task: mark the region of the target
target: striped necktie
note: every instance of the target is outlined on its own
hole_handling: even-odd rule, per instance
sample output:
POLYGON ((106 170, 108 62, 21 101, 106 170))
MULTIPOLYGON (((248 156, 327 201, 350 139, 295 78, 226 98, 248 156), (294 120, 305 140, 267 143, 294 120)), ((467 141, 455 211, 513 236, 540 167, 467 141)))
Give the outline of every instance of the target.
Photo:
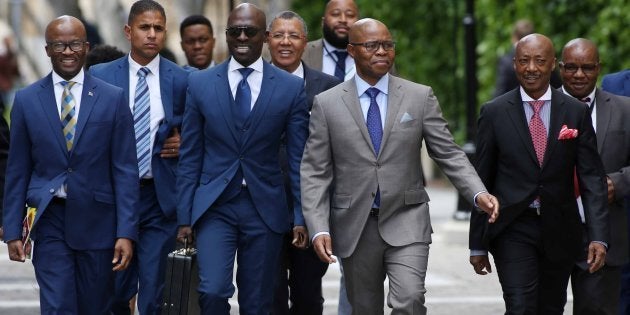
POLYGON ((149 68, 143 67, 137 71, 138 79, 135 92, 134 103, 134 127, 136 139, 136 145, 139 174, 141 178, 147 174, 149 170, 150 164, 150 108, 149 89, 146 81, 146 77, 150 72, 149 68))
POLYGON ((62 81, 61 84, 64 89, 62 94, 61 105, 61 120, 63 129, 63 134, 66 141, 66 146, 68 151, 71 151, 73 144, 76 124, 75 105, 76 105, 75 100, 71 92, 71 89, 76 82, 70 81, 62 81))

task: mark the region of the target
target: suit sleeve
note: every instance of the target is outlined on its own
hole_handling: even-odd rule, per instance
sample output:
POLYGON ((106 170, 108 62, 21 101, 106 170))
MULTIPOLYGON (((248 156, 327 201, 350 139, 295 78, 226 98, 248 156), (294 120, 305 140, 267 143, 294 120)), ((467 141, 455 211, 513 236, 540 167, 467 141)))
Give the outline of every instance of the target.
POLYGON ((130 110, 124 97, 123 91, 120 89, 115 98, 117 107, 115 126, 113 129, 114 134, 111 137, 112 145, 111 149, 112 153, 112 175, 116 199, 117 217, 117 238, 127 238, 133 240, 137 240, 139 215, 137 206, 139 198, 139 177, 137 163, 133 118, 130 110))
POLYGON ((301 82, 301 89, 293 103, 286 128, 287 146, 287 156, 289 167, 289 176, 293 200, 294 226, 305 226, 304 217, 302 211, 302 207, 300 187, 300 166, 305 144, 308 134, 308 124, 309 120, 308 113, 308 106, 304 89, 301 82))
POLYGON ((305 219, 310 235, 314 235, 321 232, 329 232, 330 200, 330 195, 329 193, 333 175, 333 165, 330 138, 326 119, 323 107, 319 103, 319 97, 316 95, 312 109, 309 127, 309 136, 305 148, 300 169, 301 183, 302 207, 305 219))

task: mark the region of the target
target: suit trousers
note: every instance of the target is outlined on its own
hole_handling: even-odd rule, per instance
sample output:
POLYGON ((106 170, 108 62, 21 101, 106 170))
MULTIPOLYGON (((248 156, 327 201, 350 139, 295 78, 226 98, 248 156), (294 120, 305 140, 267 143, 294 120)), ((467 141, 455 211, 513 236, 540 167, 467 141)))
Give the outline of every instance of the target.
POLYGON ((114 288, 114 273, 112 269, 113 248, 105 250, 75 250, 69 247, 64 240, 65 220, 65 204, 54 199, 42 215, 33 231, 36 241, 33 250, 33 263, 40 294, 40 310, 42 315, 65 314, 109 314, 114 288))
POLYGON ((502 289, 506 307, 505 315, 562 315, 566 302, 566 292, 571 271, 574 265, 574 261, 558 262, 549 260, 543 251, 542 228, 541 219, 533 209, 527 209, 519 216, 500 234, 491 241, 490 250, 493 256, 502 289))
POLYGON ((258 213, 247 189, 242 189, 238 195, 225 203, 218 206, 214 205, 210 207, 194 226, 198 251, 198 256, 200 283, 199 288, 201 309, 203 315, 229 315, 230 309, 228 299, 232 297, 235 291, 233 283, 233 273, 235 256, 237 256, 237 266, 236 281, 239 291, 238 297, 239 307, 239 313, 245 315, 258 315, 269 314, 272 305, 275 281, 277 274, 283 234, 275 232, 268 228, 258 213))
POLYGON ((387 304, 392 310, 391 315, 408 314, 415 315, 426 314, 427 310, 425 306, 425 280, 428 261, 429 243, 414 243, 404 246, 391 246, 382 239, 378 230, 378 217, 370 216, 367 221, 355 250, 350 257, 342 258, 347 293, 352 309, 352 315, 377 315, 384 314, 384 308, 383 304, 385 275, 389 278, 389 292, 387 296, 387 304))
POLYGON ((573 315, 618 315, 619 310, 619 297, 621 281, 621 267, 617 266, 610 266, 606 265, 596 272, 591 274, 588 270, 575 264, 571 277, 571 281, 573 296, 573 315))
POLYGON ((322 278, 325 274, 328 268, 328 264, 321 261, 312 247, 305 249, 300 249, 295 247, 291 244, 293 237, 293 232, 285 234, 281 253, 272 314, 275 315, 321 315, 323 312, 322 278), (290 301, 289 306, 286 301, 290 301))
POLYGON ((137 304, 139 312, 144 315, 159 314, 161 311, 166 263, 168 255, 175 248, 177 228, 176 218, 166 218, 159 205, 154 185, 152 184, 140 187, 140 201, 138 207, 140 213, 138 242, 134 246, 134 256, 129 267, 116 275, 116 295, 112 313, 116 315, 123 315, 130 314, 129 300, 138 292, 137 304))

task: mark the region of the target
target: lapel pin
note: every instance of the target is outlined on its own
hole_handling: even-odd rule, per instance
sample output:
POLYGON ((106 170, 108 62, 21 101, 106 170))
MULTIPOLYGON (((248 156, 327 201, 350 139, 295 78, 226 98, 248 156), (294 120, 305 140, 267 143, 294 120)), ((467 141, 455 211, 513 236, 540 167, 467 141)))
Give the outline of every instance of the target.
POLYGON ((89 96, 93 96, 93 92, 91 91, 89 91, 88 94, 89 96))

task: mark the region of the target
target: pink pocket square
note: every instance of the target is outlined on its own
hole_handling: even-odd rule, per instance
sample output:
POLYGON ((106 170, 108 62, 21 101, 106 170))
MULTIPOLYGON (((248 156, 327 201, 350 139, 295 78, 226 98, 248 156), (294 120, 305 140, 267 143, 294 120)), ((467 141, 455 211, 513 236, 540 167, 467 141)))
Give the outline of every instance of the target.
POLYGON ((578 130, 576 129, 570 129, 566 126, 568 125, 563 125, 561 128, 559 135, 558 140, 564 140, 577 138, 578 134, 578 130))

